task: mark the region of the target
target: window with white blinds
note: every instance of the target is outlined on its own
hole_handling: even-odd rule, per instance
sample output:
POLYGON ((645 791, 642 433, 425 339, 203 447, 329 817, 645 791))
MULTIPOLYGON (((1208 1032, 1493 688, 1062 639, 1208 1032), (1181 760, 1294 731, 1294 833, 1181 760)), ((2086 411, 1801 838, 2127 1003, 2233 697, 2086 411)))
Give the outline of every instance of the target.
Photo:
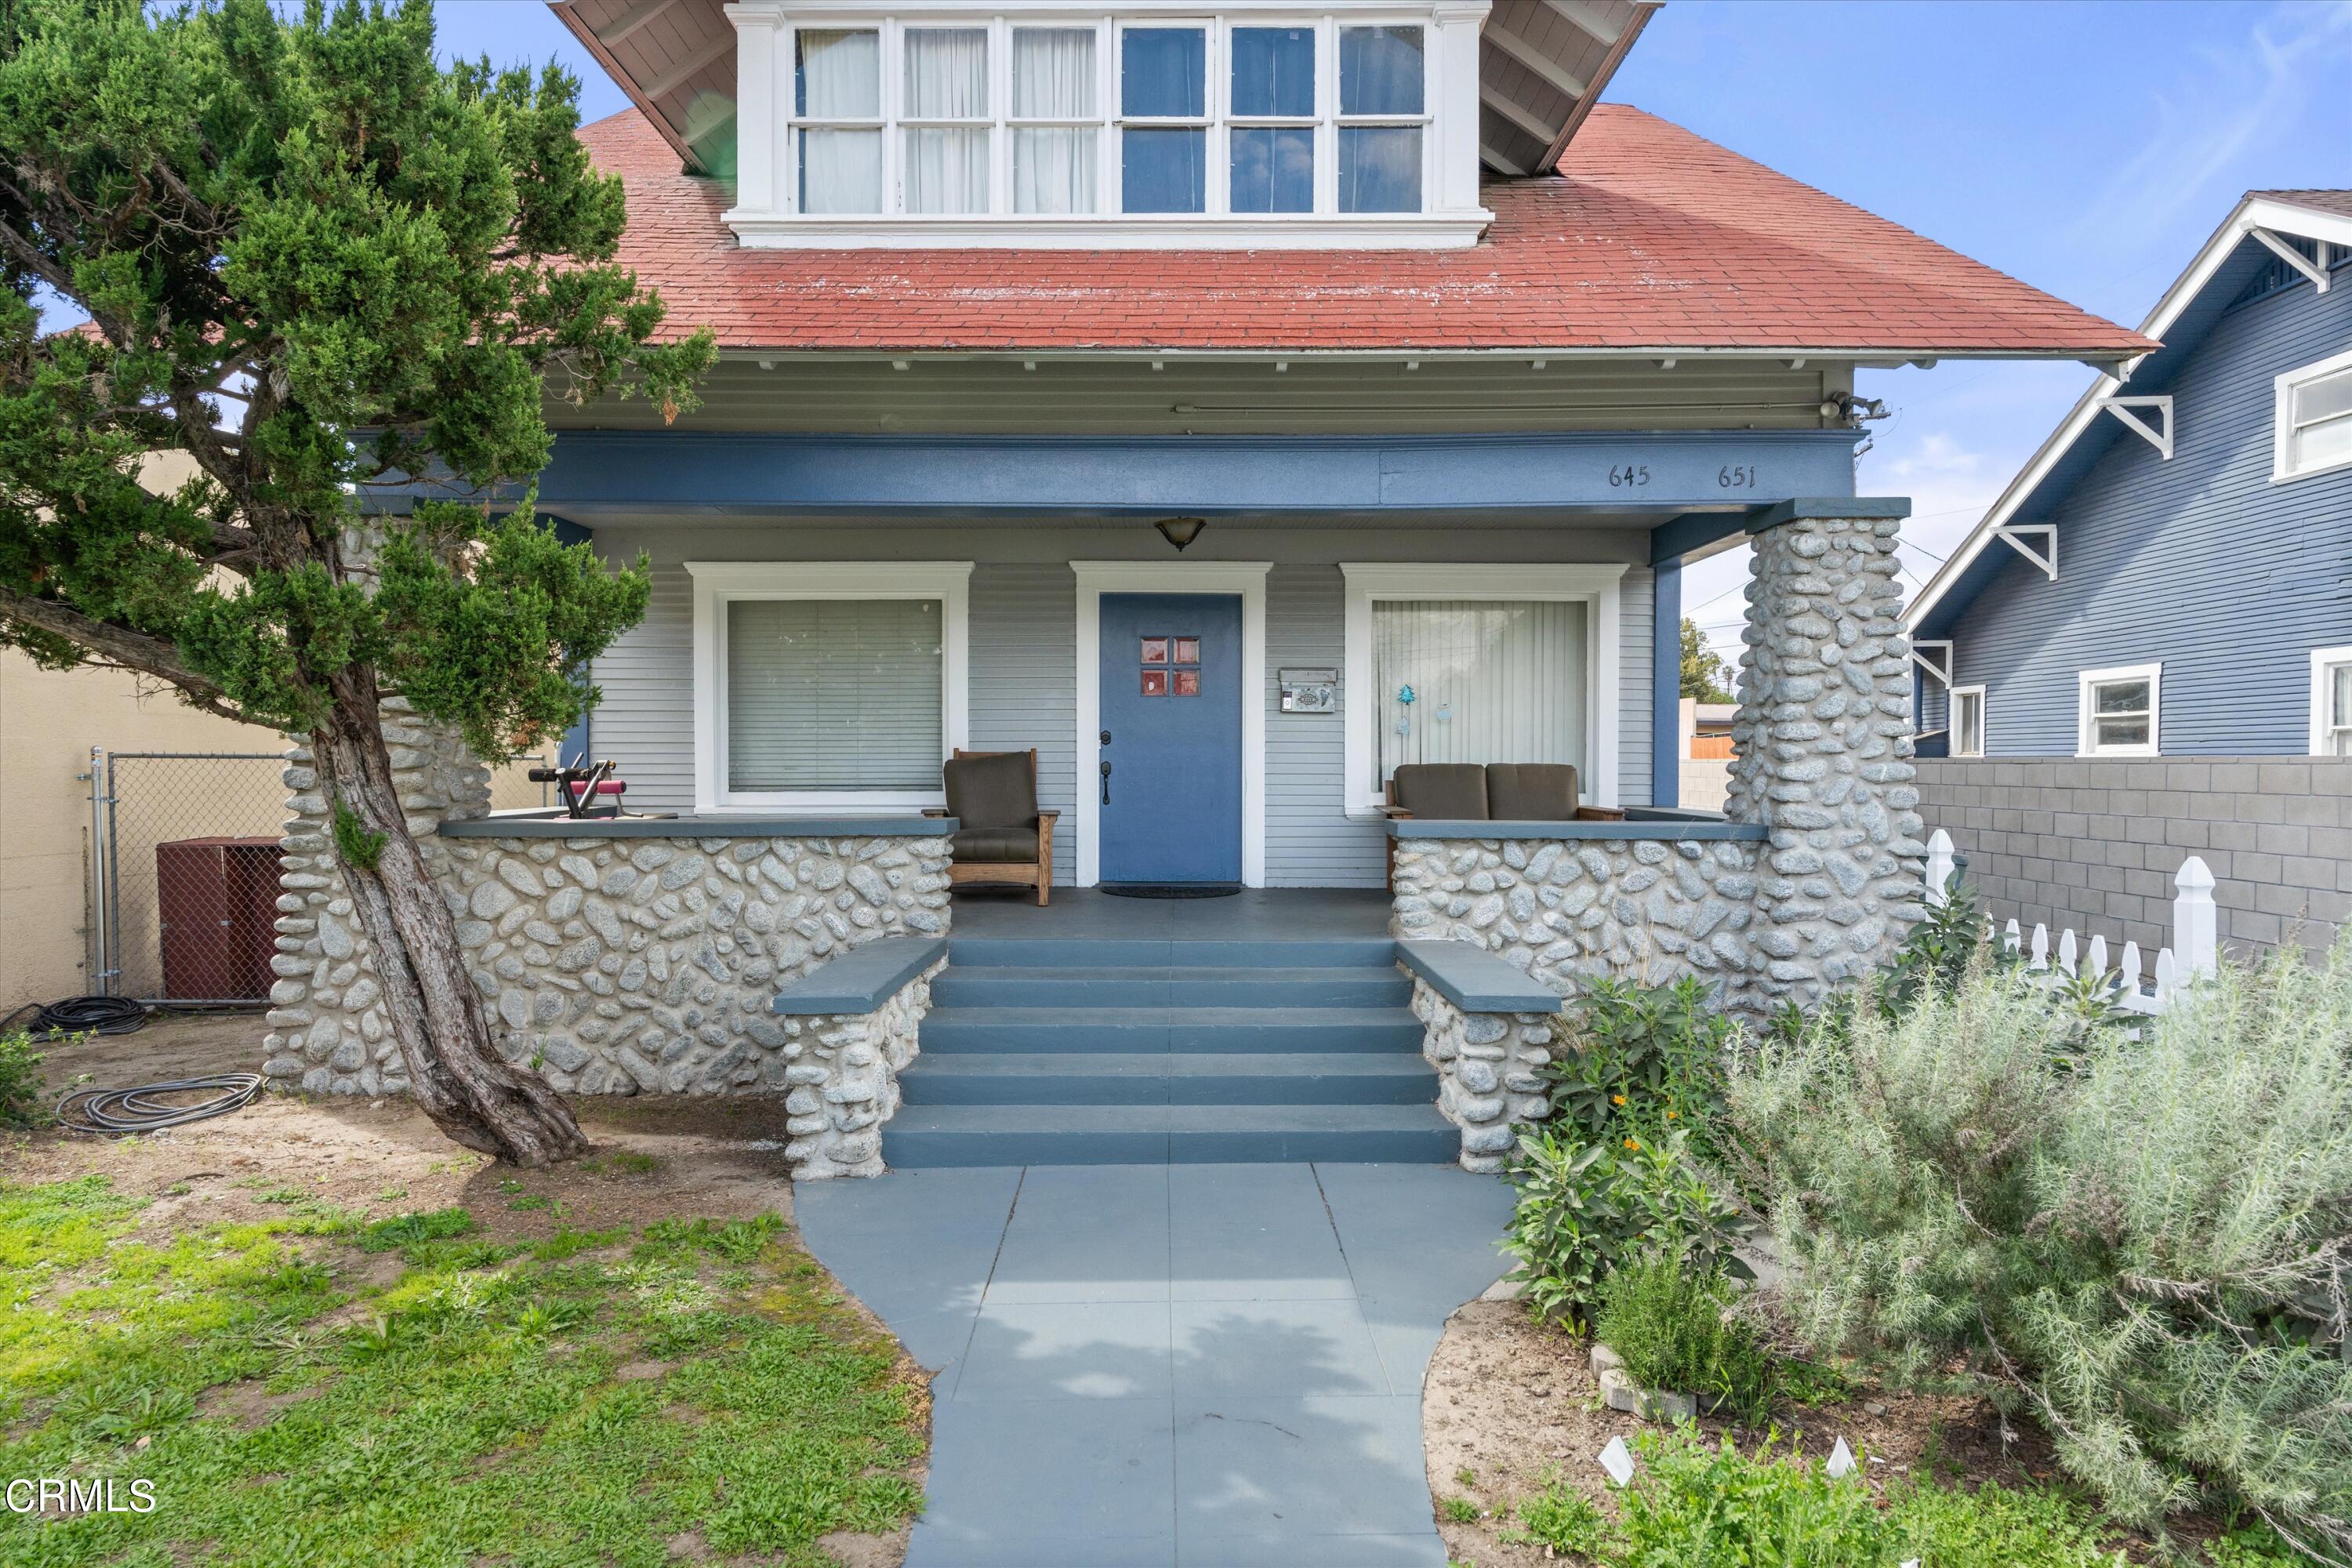
POLYGON ((1377 790, 1397 765, 1422 763, 1555 763, 1573 764, 1589 775, 1586 742, 1591 680, 1588 655, 1588 605, 1580 600, 1381 600, 1371 604, 1372 662, 1377 704, 1377 790))
POLYGON ((725 606, 725 774, 729 793, 937 791, 941 785, 946 653, 943 602, 933 598, 735 599, 725 606))

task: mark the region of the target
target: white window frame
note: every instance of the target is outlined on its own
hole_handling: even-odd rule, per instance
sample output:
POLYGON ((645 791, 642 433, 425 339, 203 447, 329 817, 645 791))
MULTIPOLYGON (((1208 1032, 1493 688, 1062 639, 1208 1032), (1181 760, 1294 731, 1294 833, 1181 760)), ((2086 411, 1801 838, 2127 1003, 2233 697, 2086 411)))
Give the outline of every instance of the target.
POLYGON ((1988 707, 1985 685, 1976 684, 1948 688, 1947 732, 1949 742, 1947 749, 1952 757, 1981 758, 1986 755, 1988 707), (1977 721, 1977 750, 1965 752, 1959 749, 1958 708, 1963 700, 1973 700, 1976 705, 1977 721))
POLYGON ((942 604, 942 762, 969 744, 969 582, 971 562, 842 563, 689 561, 684 564, 693 584, 693 707, 696 810, 700 814, 765 813, 793 810, 880 815, 945 805, 944 790, 804 791, 738 792, 727 787, 726 616, 730 604, 749 600, 934 599, 942 604))
POLYGON ((2292 436, 2291 415, 2294 392, 2308 382, 2352 371, 2352 350, 2283 374, 2274 380, 2274 407, 2273 483, 2290 482, 2352 467, 2352 456, 2313 467, 2298 468, 2291 467, 2292 436))
POLYGON ((1622 696, 1622 563, 1526 563, 1506 564, 1342 563, 1345 584, 1343 710, 1345 773, 1343 801, 1348 816, 1367 820, 1380 817, 1383 802, 1376 783, 1378 700, 1374 689, 1372 607, 1376 601, 1575 601, 1587 605, 1587 667, 1591 685, 1587 702, 1586 763, 1579 780, 1587 804, 1613 807, 1619 801, 1618 753, 1622 696))
POLYGON ((2310 722, 2310 755, 2331 757, 2336 754, 2326 746, 2331 733, 2328 710, 2332 673, 2338 666, 2352 665, 2352 644, 2314 649, 2311 654, 2310 722))
POLYGON ((2160 754, 2161 662, 2078 671, 2078 757, 2147 757, 2160 754), (2145 744, 2097 746, 2095 742, 2093 691, 2097 686, 2144 679, 2149 687, 2149 737, 2145 744))
POLYGON ((1476 133, 1479 34, 1488 0, 1335 0, 1321 8, 1289 0, 916 0, 896 10, 877 0, 839 0, 798 10, 782 0, 738 0, 723 8, 738 33, 739 201, 724 216, 746 247, 1258 248, 1454 248, 1476 243, 1494 216, 1479 202, 1476 133), (986 30, 989 41, 991 211, 973 214, 909 214, 904 211, 905 33, 933 28, 986 30), (1316 114, 1308 119, 1249 117, 1247 125, 1311 125, 1315 133, 1315 199, 1309 212, 1234 214, 1231 209, 1231 34, 1235 27, 1307 27, 1316 34, 1316 114), (1346 117, 1347 126, 1418 125, 1422 130, 1421 208, 1395 214, 1339 211, 1339 35, 1346 26, 1417 26, 1424 42, 1422 113, 1346 117), (1012 30, 1025 27, 1096 30, 1097 114, 1081 121, 1014 121, 1010 87, 1012 30), (793 96, 798 31, 871 30, 879 34, 880 120, 803 121, 793 96), (1129 120, 1120 93, 1120 37, 1131 27, 1198 27, 1205 33, 1204 116, 1129 120), (1078 216, 1013 212, 1012 128, 1047 123, 1097 127, 1096 212, 1078 216), (1128 127, 1205 127, 1206 173, 1202 212, 1129 215, 1122 211, 1121 132, 1128 127), (804 215, 798 210, 801 135, 809 129, 878 129, 882 138, 882 213, 804 215))

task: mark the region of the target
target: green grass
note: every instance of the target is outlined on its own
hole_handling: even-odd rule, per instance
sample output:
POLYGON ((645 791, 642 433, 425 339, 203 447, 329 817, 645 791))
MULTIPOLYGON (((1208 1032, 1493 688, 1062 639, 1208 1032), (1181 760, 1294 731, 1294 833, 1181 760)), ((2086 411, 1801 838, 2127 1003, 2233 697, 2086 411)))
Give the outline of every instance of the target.
POLYGON ((152 1479, 160 1506, 152 1514, 100 1514, 44 1524, 0 1512, 0 1568, 165 1568, 166 1564, 448 1565, 660 1564, 673 1538, 694 1531, 713 1556, 760 1553, 795 1566, 828 1561, 814 1542, 828 1532, 895 1529, 920 1508, 908 1471, 924 1452, 921 1391, 898 1374, 895 1345, 866 1330, 780 1221, 669 1221, 636 1232, 560 1230, 538 1245, 488 1243, 461 1208, 368 1224, 303 1204, 258 1225, 209 1226, 155 1239, 135 1234, 142 1202, 91 1179, 0 1191, 0 1475, 152 1479), (362 1251, 401 1255, 398 1279, 360 1286, 362 1251))

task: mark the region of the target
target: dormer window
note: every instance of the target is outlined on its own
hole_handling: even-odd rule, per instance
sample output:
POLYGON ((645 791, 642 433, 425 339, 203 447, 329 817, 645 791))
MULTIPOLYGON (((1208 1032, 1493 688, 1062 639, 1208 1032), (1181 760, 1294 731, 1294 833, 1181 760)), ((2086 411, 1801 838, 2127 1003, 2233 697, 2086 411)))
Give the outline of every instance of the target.
POLYGON ((1071 247, 1471 244, 1489 216, 1476 203, 1477 3, 1434 0, 1420 12, 1388 1, 1306 15, 1247 0, 1230 0, 1212 15, 1028 13, 993 11, 978 0, 940 0, 903 9, 855 1, 824 8, 761 0, 727 7, 739 30, 739 205, 727 216, 747 246, 1050 246, 1071 247))

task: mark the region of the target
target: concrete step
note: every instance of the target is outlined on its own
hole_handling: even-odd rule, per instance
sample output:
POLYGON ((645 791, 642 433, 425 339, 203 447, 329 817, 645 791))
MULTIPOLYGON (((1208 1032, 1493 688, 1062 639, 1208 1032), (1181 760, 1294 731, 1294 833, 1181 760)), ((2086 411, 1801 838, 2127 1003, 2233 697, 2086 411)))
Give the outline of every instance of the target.
POLYGON ((1022 1164, 1297 1162, 1448 1163, 1458 1156, 1459 1134, 1431 1105, 907 1105, 882 1131, 885 1163, 899 1169, 1022 1164))
MULTIPOLYGON (((1423 1024, 1403 1006, 1206 1007, 1020 1006, 940 1005, 919 1025, 922 1057, 980 1052, 1119 1054, 1189 1052, 1226 1054, 1400 1052, 1418 1058, 1424 1034, 1423 1024)), ((934 982, 933 996, 952 973, 952 968, 934 982)))
POLYGON ((1275 1008, 1402 1006, 1412 996, 1412 983, 1399 971, 1368 966, 1236 967, 982 965, 959 969, 950 959, 950 966, 930 984, 934 1006, 1108 1008, 1275 1008))
POLYGON ((1319 1105, 1427 1104, 1434 1101, 1437 1087, 1435 1070, 1415 1054, 1379 1051, 1281 1054, 1177 1053, 1173 1054, 1049 1052, 922 1056, 898 1080, 906 1105, 1319 1105))
POLYGON ((951 938, 950 942, 950 963, 960 967, 1100 968, 1108 967, 1245 968, 1392 968, 1396 960, 1394 942, 1384 938, 1242 942, 1225 941, 1051 938, 951 938))

